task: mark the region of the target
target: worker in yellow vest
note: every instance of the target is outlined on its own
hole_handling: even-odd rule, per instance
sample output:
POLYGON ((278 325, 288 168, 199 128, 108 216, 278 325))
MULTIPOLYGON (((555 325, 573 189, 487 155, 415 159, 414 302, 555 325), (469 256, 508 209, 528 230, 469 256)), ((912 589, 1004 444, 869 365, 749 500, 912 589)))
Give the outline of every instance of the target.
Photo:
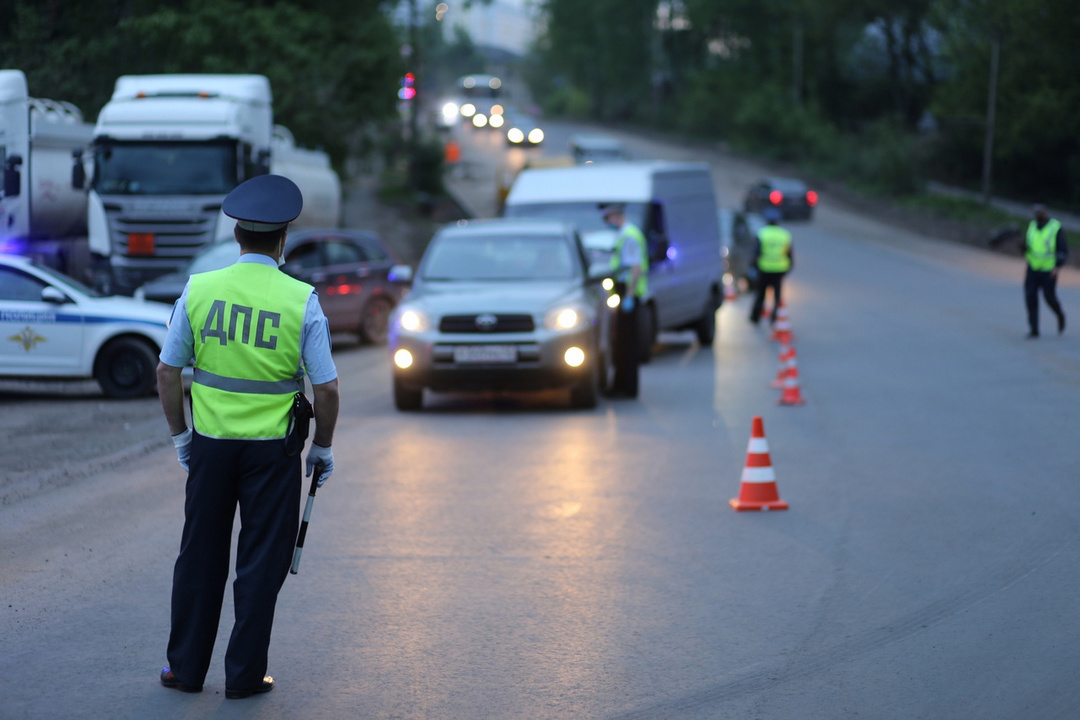
POLYGON ((1022 248, 1027 262, 1024 286, 1024 293, 1029 325, 1028 339, 1039 338, 1038 294, 1041 289, 1046 302, 1057 317, 1059 334, 1064 331, 1066 319, 1056 294, 1057 279, 1060 267, 1064 265, 1068 257, 1068 247, 1064 232, 1059 221, 1050 217, 1044 204, 1035 204, 1033 208, 1034 219, 1029 223, 1022 248))
POLYGON ((639 396, 639 368, 642 352, 641 346, 643 342, 651 342, 651 338, 641 338, 641 306, 648 293, 648 277, 649 263, 647 241, 642 231, 626 218, 625 204, 619 203, 601 204, 600 211, 605 223, 617 233, 609 267, 614 274, 621 300, 616 320, 615 379, 615 390, 621 391, 631 398, 639 396))
POLYGON ((757 268, 756 293, 749 320, 752 324, 758 324, 762 315, 767 288, 772 288, 773 300, 773 308, 770 321, 775 323, 780 302, 782 281, 785 276, 793 267, 793 257, 792 238, 791 233, 777 224, 781 217, 779 210, 772 208, 767 208, 762 212, 767 224, 758 231, 757 240, 751 262, 751 266, 757 268))
POLYGON ((320 468, 319 485, 331 476, 334 466, 331 444, 339 407, 337 371, 331 355, 328 324, 313 287, 279 271, 289 223, 301 213, 303 197, 295 184, 282 176, 262 175, 242 183, 225 198, 221 211, 237 221, 233 234, 242 252, 238 261, 225 269, 193 275, 175 305, 157 371, 160 398, 181 466, 187 473, 185 519, 179 554, 174 567, 168 661, 159 678, 164 686, 186 692, 201 692, 211 658, 229 569, 233 519, 239 504, 242 528, 238 539, 234 588, 235 622, 225 656, 225 697, 236 700, 272 690, 275 682, 265 672, 277 595, 289 571, 298 530, 301 489, 301 455, 311 416, 315 419, 314 443, 307 456, 307 475, 320 468), (181 370, 194 357, 190 427, 187 422, 181 370), (305 373, 313 384, 314 408, 303 395, 305 373))

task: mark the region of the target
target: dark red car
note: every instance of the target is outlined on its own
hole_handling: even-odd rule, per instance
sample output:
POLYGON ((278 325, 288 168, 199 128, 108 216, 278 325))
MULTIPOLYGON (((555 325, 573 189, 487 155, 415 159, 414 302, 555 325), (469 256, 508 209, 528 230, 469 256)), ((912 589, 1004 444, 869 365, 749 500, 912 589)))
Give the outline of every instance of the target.
POLYGON ((783 219, 795 219, 810 220, 819 198, 817 192, 809 189, 803 181, 790 178, 765 178, 752 185, 747 192, 744 202, 744 210, 749 213, 761 213, 769 207, 779 210, 783 219))

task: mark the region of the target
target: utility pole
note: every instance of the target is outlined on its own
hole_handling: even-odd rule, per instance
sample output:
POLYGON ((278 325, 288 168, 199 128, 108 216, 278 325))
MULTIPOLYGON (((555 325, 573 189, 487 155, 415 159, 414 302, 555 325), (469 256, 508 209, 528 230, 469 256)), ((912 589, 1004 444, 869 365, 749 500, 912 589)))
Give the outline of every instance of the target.
POLYGON ((988 205, 991 200, 991 184, 993 145, 995 131, 996 113, 996 101, 998 78, 1001 35, 996 29, 992 31, 991 59, 986 130, 984 149, 982 176, 982 197, 983 203, 988 205))
POLYGON ((418 127, 418 108, 421 91, 420 60, 417 6, 416 0, 409 0, 410 15, 409 20, 410 67, 407 72, 413 72, 415 94, 408 102, 409 113, 408 122, 409 131, 408 154, 409 161, 408 175, 410 191, 416 192, 418 183, 418 154, 419 150, 418 127))

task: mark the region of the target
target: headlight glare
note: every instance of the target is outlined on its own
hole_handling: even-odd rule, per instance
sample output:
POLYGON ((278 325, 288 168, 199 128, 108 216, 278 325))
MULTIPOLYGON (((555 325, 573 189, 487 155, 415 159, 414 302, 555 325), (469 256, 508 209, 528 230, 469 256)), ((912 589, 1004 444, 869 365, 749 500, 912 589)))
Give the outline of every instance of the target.
POLYGON ((617 294, 613 294, 608 297, 606 302, 609 308, 618 308, 620 304, 620 296, 617 294))
POLYGON ((571 307, 563 306, 548 312, 545 318, 545 327, 551 330, 562 331, 572 330, 581 326, 584 322, 585 316, 582 310, 576 307, 570 306, 571 307))
POLYGON ((399 324, 402 329, 411 332, 418 332, 426 330, 429 325, 428 319, 424 314, 414 310, 407 310, 400 315, 399 324))

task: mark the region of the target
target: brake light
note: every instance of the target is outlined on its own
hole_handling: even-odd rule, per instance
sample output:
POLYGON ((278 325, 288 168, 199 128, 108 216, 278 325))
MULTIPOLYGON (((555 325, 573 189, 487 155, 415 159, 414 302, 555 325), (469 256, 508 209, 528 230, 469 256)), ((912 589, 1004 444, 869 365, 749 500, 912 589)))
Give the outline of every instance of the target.
POLYGON ((808 205, 812 207, 817 205, 818 199, 818 194, 813 191, 808 191, 806 194, 806 200, 808 205))
POLYGON ((783 195, 781 191, 777 190, 774 190, 769 193, 769 199, 772 204, 776 205, 780 205, 783 199, 783 195))

